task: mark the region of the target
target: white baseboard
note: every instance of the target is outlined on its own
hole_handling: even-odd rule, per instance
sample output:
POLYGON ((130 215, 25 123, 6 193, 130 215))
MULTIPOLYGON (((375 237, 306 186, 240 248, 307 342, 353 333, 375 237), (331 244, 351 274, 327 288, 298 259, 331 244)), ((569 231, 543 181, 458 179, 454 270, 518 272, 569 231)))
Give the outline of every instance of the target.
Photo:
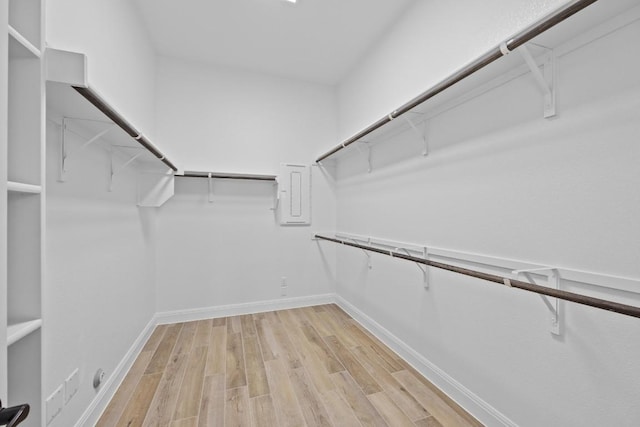
POLYGON ((488 426, 500 426, 517 427, 517 424, 439 368, 400 339, 342 297, 336 294, 335 302, 364 327, 410 364, 426 378, 481 422, 488 426))
POLYGON ((214 318, 240 315, 295 308, 333 303, 335 302, 335 294, 323 294, 318 295, 272 300, 227 305, 183 310, 172 311, 156 313, 157 324, 166 324, 214 318))
POLYGON ((120 362, 102 385, 100 389, 88 407, 78 421, 76 422, 75 427, 83 427, 95 425, 111 400, 136 359, 151 335, 157 324, 155 315, 149 322, 120 362))

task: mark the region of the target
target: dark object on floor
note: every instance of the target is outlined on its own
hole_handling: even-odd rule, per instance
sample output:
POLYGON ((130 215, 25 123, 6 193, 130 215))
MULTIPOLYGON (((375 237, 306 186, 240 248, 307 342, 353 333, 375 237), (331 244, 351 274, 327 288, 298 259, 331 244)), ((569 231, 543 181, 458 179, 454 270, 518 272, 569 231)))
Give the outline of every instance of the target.
POLYGON ((26 419, 29 413, 30 407, 28 404, 23 404, 8 408, 2 408, 2 403, 0 400, 0 426, 15 427, 19 425, 23 421, 26 419))

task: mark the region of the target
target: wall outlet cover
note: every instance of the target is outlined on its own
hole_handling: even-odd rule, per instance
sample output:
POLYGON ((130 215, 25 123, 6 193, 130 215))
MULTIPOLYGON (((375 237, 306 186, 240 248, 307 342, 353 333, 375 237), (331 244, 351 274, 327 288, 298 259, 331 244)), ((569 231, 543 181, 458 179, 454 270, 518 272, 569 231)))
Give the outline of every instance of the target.
POLYGON ((62 411, 64 398, 63 394, 63 385, 60 385, 46 400, 46 420, 47 425, 62 411))
POLYGON ((65 381, 65 406, 77 392, 79 387, 79 370, 77 367, 69 376, 65 381))

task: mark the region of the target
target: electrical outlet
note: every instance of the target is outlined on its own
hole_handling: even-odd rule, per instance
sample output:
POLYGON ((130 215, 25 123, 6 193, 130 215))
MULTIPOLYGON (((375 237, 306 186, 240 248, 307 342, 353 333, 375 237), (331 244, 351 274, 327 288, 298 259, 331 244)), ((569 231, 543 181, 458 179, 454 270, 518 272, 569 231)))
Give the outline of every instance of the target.
POLYGON ((46 420, 47 425, 62 411, 64 398, 63 395, 63 385, 60 385, 46 400, 46 420))
POLYGON ((77 392, 79 387, 79 369, 76 368, 65 381, 65 406, 77 392))
POLYGON ((287 287, 287 277, 283 276, 281 279, 281 286, 285 287, 286 285, 287 287))

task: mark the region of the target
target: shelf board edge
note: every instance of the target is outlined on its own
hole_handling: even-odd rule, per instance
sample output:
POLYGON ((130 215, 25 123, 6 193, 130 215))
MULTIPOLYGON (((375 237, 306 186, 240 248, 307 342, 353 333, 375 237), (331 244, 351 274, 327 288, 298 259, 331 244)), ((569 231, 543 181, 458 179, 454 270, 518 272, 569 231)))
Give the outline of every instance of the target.
POLYGON ((23 338, 36 331, 40 329, 42 325, 42 319, 36 319, 30 321, 9 325, 7 329, 7 345, 9 346, 17 342, 23 338))
POLYGON ((10 25, 8 27, 8 35, 12 38, 33 55, 37 58, 41 58, 41 51, 34 45, 25 37, 18 31, 10 25))

